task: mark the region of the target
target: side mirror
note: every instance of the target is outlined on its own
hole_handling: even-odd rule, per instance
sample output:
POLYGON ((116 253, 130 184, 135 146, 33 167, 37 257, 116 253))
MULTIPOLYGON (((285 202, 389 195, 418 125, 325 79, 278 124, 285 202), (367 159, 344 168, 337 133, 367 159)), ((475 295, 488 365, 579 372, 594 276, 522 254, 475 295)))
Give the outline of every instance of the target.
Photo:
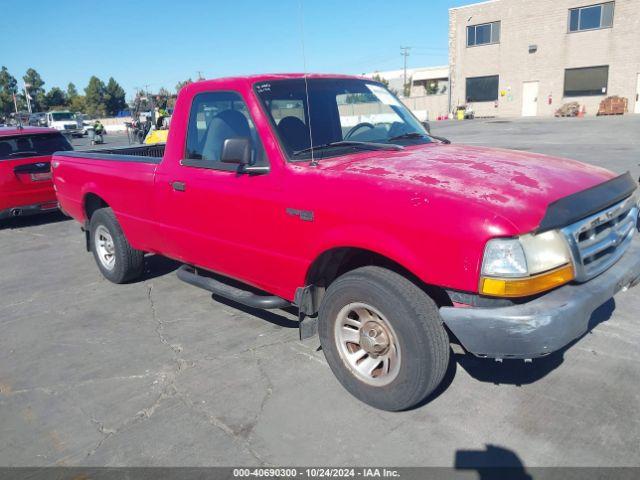
POLYGON ((431 133, 430 125, 428 121, 422 121, 421 123, 422 125, 429 134, 431 133))
POLYGON ((225 163, 236 164, 243 166, 249 165, 251 160, 251 140, 246 137, 242 137, 238 138, 229 138, 224 141, 221 156, 221 162, 225 163))

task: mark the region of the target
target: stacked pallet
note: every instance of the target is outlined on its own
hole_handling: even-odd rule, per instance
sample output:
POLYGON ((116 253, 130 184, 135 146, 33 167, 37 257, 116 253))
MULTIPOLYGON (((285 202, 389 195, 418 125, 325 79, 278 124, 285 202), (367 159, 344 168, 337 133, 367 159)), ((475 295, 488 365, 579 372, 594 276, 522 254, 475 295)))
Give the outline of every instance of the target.
POLYGON ((628 112, 628 99, 623 97, 615 96, 610 96, 601 101, 597 115, 622 115, 628 112))
POLYGON ((558 109, 556 110, 555 115, 557 117, 577 117, 580 111, 580 106, 578 102, 570 102, 563 105, 558 109))

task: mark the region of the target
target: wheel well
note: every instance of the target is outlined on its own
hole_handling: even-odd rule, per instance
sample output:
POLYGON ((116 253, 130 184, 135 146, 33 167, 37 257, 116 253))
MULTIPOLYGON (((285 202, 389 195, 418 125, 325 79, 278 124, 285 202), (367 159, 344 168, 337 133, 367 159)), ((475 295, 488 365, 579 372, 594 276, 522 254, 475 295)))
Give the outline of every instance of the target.
POLYGON ((320 255, 313 263, 308 272, 306 285, 313 285, 323 291, 338 277, 354 269, 366 266, 379 266, 393 271, 407 278, 428 294, 434 300, 438 306, 451 305, 450 297, 443 288, 427 284, 403 266, 389 258, 369 250, 350 247, 343 247, 329 250, 320 255))
POLYGON ((102 198, 95 194, 91 193, 85 195, 84 206, 87 222, 90 220, 94 212, 99 209, 109 207, 109 205, 102 198))

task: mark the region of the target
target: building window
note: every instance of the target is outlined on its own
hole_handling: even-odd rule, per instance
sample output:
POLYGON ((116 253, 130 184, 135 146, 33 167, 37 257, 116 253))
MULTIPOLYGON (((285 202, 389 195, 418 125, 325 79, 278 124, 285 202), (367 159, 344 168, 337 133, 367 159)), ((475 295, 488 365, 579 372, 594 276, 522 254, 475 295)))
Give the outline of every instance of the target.
POLYGON ((498 99, 499 75, 494 76, 472 77, 466 79, 466 96, 467 102, 473 102, 494 101, 498 99))
POLYGON ((433 79, 422 79, 413 81, 412 85, 415 90, 415 96, 430 95, 437 95, 444 94, 448 92, 449 84, 449 78, 435 78, 433 79))
POLYGON ((573 32, 605 28, 610 28, 613 24, 614 2, 609 2, 600 4, 571 9, 569 11, 569 32, 573 32))
POLYGON ((565 69, 564 96, 566 97, 587 96, 606 95, 608 84, 608 74, 609 66, 598 66, 594 67, 565 69))
POLYGON ((474 46, 499 43, 500 41, 500 21, 471 26, 467 26, 467 47, 474 46))

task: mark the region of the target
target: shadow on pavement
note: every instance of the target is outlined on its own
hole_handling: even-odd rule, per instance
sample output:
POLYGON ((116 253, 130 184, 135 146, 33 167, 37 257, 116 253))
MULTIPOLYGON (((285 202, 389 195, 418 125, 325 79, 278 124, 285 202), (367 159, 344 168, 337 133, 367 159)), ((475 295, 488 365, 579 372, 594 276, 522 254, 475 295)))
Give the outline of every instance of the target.
POLYGON ((149 255, 145 257, 145 269, 142 277, 135 281, 143 281, 166 275, 173 272, 179 268, 182 264, 169 258, 158 255, 149 255))
POLYGON ((518 386, 532 383, 544 377, 563 363, 565 352, 580 340, 599 324, 609 319, 615 309, 615 300, 612 298, 596 309, 591 316, 587 332, 560 350, 545 357, 535 359, 530 363, 526 363, 522 360, 513 360, 505 359, 501 364, 491 359, 478 358, 470 354, 457 356, 458 363, 474 378, 479 381, 497 384, 510 384, 518 386))
POLYGON ((455 454, 455 459, 454 468, 457 470, 473 470, 477 471, 481 480, 490 479, 531 480, 532 476, 528 474, 519 456, 512 450, 494 445, 488 444, 485 450, 457 450, 455 454))
POLYGON ((0 220, 0 230, 7 229, 15 229, 32 227, 47 224, 68 221, 72 219, 64 215, 59 211, 55 211, 53 212, 21 217, 16 217, 3 220, 0 220))
POLYGON ((284 310, 269 310, 257 309, 241 304, 220 296, 212 294, 212 299, 217 302, 221 303, 225 305, 261 319, 278 326, 286 328, 298 329, 298 321, 290 319, 276 312, 286 311, 297 316, 297 309, 293 308, 288 308, 284 310))

